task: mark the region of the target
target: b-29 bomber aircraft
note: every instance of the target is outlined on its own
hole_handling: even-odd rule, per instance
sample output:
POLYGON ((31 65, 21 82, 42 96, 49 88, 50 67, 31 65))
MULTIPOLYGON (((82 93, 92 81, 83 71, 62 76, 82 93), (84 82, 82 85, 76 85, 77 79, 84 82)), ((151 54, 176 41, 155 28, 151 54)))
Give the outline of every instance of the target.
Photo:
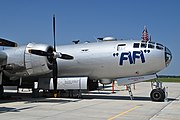
MULTIPOLYGON (((171 63, 172 55, 169 49, 165 46, 161 44, 150 41, 134 40, 118 40, 112 37, 99 38, 99 42, 56 46, 55 43, 55 17, 53 17, 54 46, 44 44, 40 44, 30 43, 24 46, 16 47, 16 43, 2 38, 0 40, 0 46, 7 46, 14 48, 5 49, 0 51, 0 95, 2 96, 4 92, 3 86, 8 86, 12 85, 21 86, 27 87, 30 83, 32 85, 38 81, 45 82, 45 78, 49 79, 47 83, 50 83, 50 78, 53 82, 53 87, 54 91, 59 90, 58 85, 58 78, 66 78, 66 81, 70 80, 73 78, 86 78, 87 83, 86 85, 89 90, 93 89, 97 89, 98 81, 105 84, 110 83, 113 81, 117 81, 118 85, 128 85, 148 80, 157 78, 156 73, 167 67, 171 63)), ((156 88, 152 90, 150 96, 153 101, 163 101, 165 97, 165 91, 161 86, 157 86, 156 88)))

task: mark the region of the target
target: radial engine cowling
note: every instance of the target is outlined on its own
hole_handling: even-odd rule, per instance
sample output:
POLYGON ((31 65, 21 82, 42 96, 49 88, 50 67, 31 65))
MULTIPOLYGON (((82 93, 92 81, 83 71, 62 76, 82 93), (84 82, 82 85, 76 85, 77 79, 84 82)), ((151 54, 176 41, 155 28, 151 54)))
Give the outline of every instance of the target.
POLYGON ((4 51, 7 55, 8 56, 7 59, 6 64, 4 67, 4 71, 7 76, 29 76, 42 75, 48 73, 50 73, 52 70, 52 58, 44 56, 40 56, 29 53, 29 50, 32 49, 40 50, 45 51, 52 53, 53 51, 53 47, 43 44, 38 44, 30 43, 26 46, 22 46, 17 48, 9 49, 4 51))
POLYGON ((44 56, 40 56, 29 53, 29 50, 32 49, 40 50, 52 53, 53 51, 53 47, 43 44, 33 44, 31 43, 27 45, 25 52, 25 64, 26 70, 29 75, 36 75, 45 74, 51 72, 52 66, 52 58, 44 56))

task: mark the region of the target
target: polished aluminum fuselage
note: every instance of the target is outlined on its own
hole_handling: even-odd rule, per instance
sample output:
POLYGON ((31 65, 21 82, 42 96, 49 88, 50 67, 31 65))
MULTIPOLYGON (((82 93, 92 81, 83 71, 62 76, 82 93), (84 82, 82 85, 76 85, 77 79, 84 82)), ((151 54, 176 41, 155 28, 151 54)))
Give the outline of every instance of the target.
MULTIPOLYGON (((57 46, 56 51, 65 54, 69 54, 75 58, 72 60, 65 60, 57 58, 58 72, 58 77, 88 77, 91 79, 113 79, 125 77, 137 76, 153 74, 158 72, 166 67, 167 65, 166 61, 171 60, 171 55, 169 50, 168 55, 166 52, 167 47, 161 46, 161 50, 155 42, 152 49, 152 45, 148 45, 151 43, 146 43, 146 48, 140 44, 145 44, 140 41, 141 40, 136 41, 132 41, 128 40, 129 41, 120 40, 122 41, 107 41, 91 43, 86 43, 69 45, 57 46), (134 43, 138 43, 140 47, 134 47, 134 43), (167 56, 170 55, 170 57, 167 56)), ((6 64, 11 66, 14 65, 13 70, 7 70, 5 73, 10 77, 14 76, 23 77, 27 77, 36 76, 34 77, 43 76, 49 74, 49 77, 52 77, 51 73, 53 68, 50 68, 51 64, 48 60, 47 57, 43 56, 34 55, 28 52, 29 49, 37 49, 47 51, 52 46, 40 44, 28 44, 27 46, 23 46, 16 48, 3 51, 7 56, 6 64)))
POLYGON ((146 48, 133 48, 133 44, 140 41, 103 41, 105 42, 89 43, 79 44, 73 45, 59 46, 57 47, 57 51, 61 51, 62 53, 66 53, 71 55, 74 56, 74 60, 63 60, 59 59, 57 60, 58 64, 58 76, 87 76, 93 79, 99 79, 106 78, 110 79, 117 78, 133 76, 136 76, 152 74, 159 72, 161 70, 166 67, 165 60, 164 61, 165 57, 164 47, 163 50, 162 50, 146 48), (143 53, 145 58, 145 62, 143 64, 140 58, 135 59, 135 63, 131 65, 128 59, 123 60, 123 65, 120 65, 120 61, 122 53, 131 52, 129 53, 133 54, 133 51, 143 51, 143 53), (144 51, 148 51, 146 50, 150 50, 150 53, 146 52, 146 54, 144 51), (126 45, 124 46, 120 46, 124 44, 126 45))

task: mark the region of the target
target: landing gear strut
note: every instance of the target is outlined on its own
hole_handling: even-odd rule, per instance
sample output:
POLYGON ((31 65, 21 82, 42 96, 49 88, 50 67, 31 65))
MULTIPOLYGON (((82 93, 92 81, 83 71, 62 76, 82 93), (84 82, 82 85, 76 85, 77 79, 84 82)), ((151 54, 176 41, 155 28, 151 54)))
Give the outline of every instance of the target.
POLYGON ((34 82, 34 88, 32 88, 32 93, 33 97, 32 95, 33 98, 38 98, 39 96, 39 95, 38 82, 34 82))
POLYGON ((130 99, 133 100, 133 94, 131 90, 131 85, 128 85, 126 86, 130 96, 130 99))
POLYGON ((0 85, 0 98, 2 98, 4 93, 4 90, 3 85, 0 85))
POLYGON ((4 93, 3 82, 2 76, 3 74, 1 70, 0 72, 0 98, 2 98, 4 93))
POLYGON ((165 90, 165 86, 163 89, 162 84, 163 83, 157 80, 155 80, 155 81, 151 83, 152 87, 153 90, 151 91, 150 96, 152 101, 156 101, 161 102, 165 100, 166 97, 167 99, 167 96, 165 90))
POLYGON ((34 89, 33 87, 32 92, 32 97, 34 98, 38 98, 39 96, 39 89, 34 89))

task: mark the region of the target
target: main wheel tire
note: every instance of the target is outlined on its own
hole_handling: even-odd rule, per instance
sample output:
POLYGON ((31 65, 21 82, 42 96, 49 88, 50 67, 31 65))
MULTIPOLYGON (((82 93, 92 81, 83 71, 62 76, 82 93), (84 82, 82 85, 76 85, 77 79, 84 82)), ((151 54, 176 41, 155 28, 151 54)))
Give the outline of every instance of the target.
POLYGON ((156 101, 160 102, 164 101, 165 97, 165 93, 162 89, 158 88, 159 89, 153 89, 151 92, 150 97, 151 95, 151 99, 152 101, 156 101))

